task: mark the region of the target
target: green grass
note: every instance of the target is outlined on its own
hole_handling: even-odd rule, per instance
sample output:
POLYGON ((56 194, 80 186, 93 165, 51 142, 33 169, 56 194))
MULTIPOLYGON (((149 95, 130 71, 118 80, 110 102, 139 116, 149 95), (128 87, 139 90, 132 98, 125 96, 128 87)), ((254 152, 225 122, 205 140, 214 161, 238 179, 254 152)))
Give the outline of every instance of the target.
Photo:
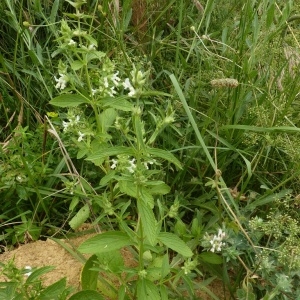
MULTIPOLYGON (((208 280, 215 275, 222 279, 228 290, 239 299, 249 299, 244 295, 253 293, 259 299, 292 299, 299 295, 294 265, 288 265, 281 256, 285 243, 296 252, 289 255, 292 261, 297 260, 298 230, 297 215, 293 208, 298 208, 300 158, 298 153, 299 145, 299 74, 298 34, 297 1, 287 1, 283 4, 276 0, 216 1, 141 1, 145 5, 132 7, 136 1, 124 0, 120 8, 113 8, 113 1, 89 1, 77 10, 86 16, 78 20, 70 1, 5 1, 0 2, 0 10, 4 12, 0 24, 0 109, 2 116, 0 123, 1 150, 0 155, 0 196, 5 201, 0 210, 4 243, 13 244, 26 241, 27 232, 35 239, 55 233, 66 233, 75 221, 80 223, 84 218, 109 231, 124 231, 133 239, 133 232, 140 238, 145 234, 152 236, 150 223, 158 222, 161 232, 174 233, 194 251, 193 261, 199 261, 193 268, 191 277, 179 272, 187 260, 177 256, 179 267, 173 262, 177 271, 168 277, 170 299, 175 299, 182 288, 189 287, 189 297, 195 297, 194 288, 196 275, 208 280), (98 44, 98 50, 106 54, 122 78, 130 77, 134 66, 146 74, 146 82, 141 85, 143 96, 127 100, 125 92, 118 88, 118 93, 125 98, 114 104, 104 97, 99 103, 88 102, 72 109, 55 107, 49 102, 65 92, 55 88, 59 61, 74 67, 74 61, 84 62, 84 52, 74 52, 67 48, 61 30, 61 20, 66 20, 72 31, 79 26, 89 38, 76 37, 76 41, 83 44, 94 39, 98 44), (109 177, 111 159, 117 154, 135 153, 140 168, 149 148, 165 150, 170 154, 152 151, 160 157, 146 179, 161 192, 156 194, 148 185, 144 191, 150 192, 151 211, 140 205, 140 191, 130 191, 119 176, 109 177), (207 234, 213 236, 219 227, 227 230, 227 249, 212 258, 208 257, 207 234), (88 147, 82 146, 72 132, 64 132, 62 124, 72 115, 81 114, 81 128, 90 139, 88 147), (278 238, 270 229, 270 216, 283 220, 290 220, 288 232, 283 230, 278 238), (108 155, 100 163, 95 158, 100 149, 108 155), (278 278, 288 274, 291 279, 282 286, 278 278), (175 166, 172 154, 180 161, 182 168, 175 166), (120 118, 120 127, 115 126, 116 116, 120 118), (84 217, 82 208, 87 208, 89 213, 84 217), (167 214, 173 206, 174 217, 167 214), (139 223, 146 218, 144 227, 139 223), (140 116, 136 108, 143 109, 140 116), (167 117, 175 121, 164 122, 167 117)), ((90 89, 106 71, 102 69, 108 61, 99 60, 98 65, 91 61, 83 68, 69 67, 68 74, 80 101, 90 99, 90 89)), ((145 263, 142 256, 145 245, 140 241, 134 246, 141 271, 145 263)), ((152 283, 141 281, 137 294, 144 288, 152 289, 152 283)), ((158 247, 156 256, 167 252, 158 247)))

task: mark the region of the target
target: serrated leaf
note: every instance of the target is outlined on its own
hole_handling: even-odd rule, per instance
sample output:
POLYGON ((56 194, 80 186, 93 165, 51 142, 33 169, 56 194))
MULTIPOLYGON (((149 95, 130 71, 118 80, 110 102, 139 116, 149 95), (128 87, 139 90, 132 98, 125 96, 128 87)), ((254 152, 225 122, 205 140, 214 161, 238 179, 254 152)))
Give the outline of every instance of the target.
POLYGON ((92 253, 90 254, 106 252, 117 250, 122 248, 133 244, 128 235, 125 233, 118 231, 114 231, 112 232, 105 232, 101 234, 95 236, 89 239, 84 242, 79 246, 78 250, 83 253, 92 253))
POLYGON ((181 163, 180 162, 174 155, 167 151, 161 149, 151 148, 147 148, 147 153, 154 156, 155 157, 159 157, 172 163, 178 167, 180 169, 182 169, 181 163))
POLYGON ((137 187, 135 183, 131 181, 125 180, 120 180, 119 183, 119 187, 121 191, 122 192, 136 199, 141 199, 151 208, 155 207, 154 206, 154 200, 151 194, 147 188, 142 186, 139 187, 139 190, 137 190, 137 187))
POLYGON ((148 189, 150 193, 154 195, 155 194, 164 195, 169 193, 170 191, 170 187, 166 184, 164 182, 156 181, 150 181, 148 182, 147 183, 148 189))
POLYGON ((160 300, 161 298, 156 285, 152 282, 146 279, 139 279, 137 283, 137 300, 160 300))
POLYGON ((202 252, 198 257, 200 258, 198 259, 208 263, 213 264, 222 264, 223 262, 223 261, 222 257, 215 253, 209 252, 202 252))
POLYGON ((101 105, 104 107, 109 107, 114 108, 118 110, 125 111, 132 111, 132 110, 134 106, 132 103, 126 100, 127 96, 126 95, 126 99, 123 95, 122 97, 112 98, 107 98, 100 100, 101 105))
POLYGON ((80 69, 84 66, 84 63, 82 61, 76 60, 72 62, 71 65, 71 69, 75 71, 79 70, 80 69))
POLYGON ((194 254, 184 241, 180 239, 177 235, 171 233, 165 232, 160 232, 157 239, 169 248, 175 251, 185 257, 190 257, 194 254))
POLYGON ((99 117, 101 124, 102 133, 106 133, 109 128, 114 122, 117 116, 117 112, 112 108, 108 108, 101 113, 99 117))
POLYGON ((122 155, 126 155, 130 156, 134 155, 134 152, 132 148, 128 147, 121 146, 119 147, 103 148, 93 154, 88 156, 85 160, 90 161, 91 161, 97 165, 102 164, 105 159, 110 156, 122 155))
POLYGON ((61 95, 56 97, 51 100, 50 103, 52 105, 64 108, 67 107, 75 107, 79 105, 84 103, 88 103, 88 100, 84 97, 80 95, 76 94, 63 94, 61 95))
POLYGON ((69 222, 70 227, 74 230, 81 226, 88 218, 90 214, 90 212, 88 204, 85 204, 76 214, 69 222))
POLYGON ((101 253, 97 253, 97 257, 100 267, 105 267, 103 268, 107 269, 116 274, 121 270, 123 269, 124 265, 124 261, 119 249, 114 251, 105 252, 101 253))
POLYGON ((160 280, 167 276, 169 274, 170 270, 168 258, 168 255, 163 255, 165 256, 159 256, 154 259, 147 269, 147 279, 148 279, 152 281, 160 280))
POLYGON ((140 218, 141 218, 142 223, 143 233, 146 239, 147 239, 151 246, 153 246, 156 244, 157 236, 157 231, 156 220, 153 211, 147 203, 141 199, 137 201, 137 206, 140 218))

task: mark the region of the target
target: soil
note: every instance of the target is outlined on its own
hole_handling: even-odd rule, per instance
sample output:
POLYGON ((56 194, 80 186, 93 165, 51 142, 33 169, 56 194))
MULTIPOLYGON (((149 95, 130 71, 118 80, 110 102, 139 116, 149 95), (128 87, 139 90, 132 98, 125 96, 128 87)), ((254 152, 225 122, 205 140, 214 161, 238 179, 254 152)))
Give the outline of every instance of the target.
MULTIPOLYGON (((83 263, 69 253, 61 244, 49 239, 45 241, 41 240, 21 245, 16 249, 0 254, 0 262, 4 263, 14 258, 15 265, 19 268, 24 268, 27 266, 35 267, 50 266, 54 266, 55 269, 43 276, 43 283, 45 287, 55 282, 64 277, 67 279, 67 285, 75 287, 76 291, 80 291, 80 276, 83 265, 83 263)), ((71 248, 75 249, 84 241, 95 234, 86 234, 70 239, 62 239, 59 241, 71 248)), ((215 281, 207 287, 221 300, 230 299, 229 295, 224 295, 224 291, 222 283, 215 281)), ((125 265, 134 267, 136 263, 133 260, 129 251, 123 248, 121 252, 124 257, 125 265)), ((198 292, 198 299, 207 300, 212 299, 210 296, 203 292, 198 292)), ((6 277, 0 276, 0 282, 6 281, 6 277)))

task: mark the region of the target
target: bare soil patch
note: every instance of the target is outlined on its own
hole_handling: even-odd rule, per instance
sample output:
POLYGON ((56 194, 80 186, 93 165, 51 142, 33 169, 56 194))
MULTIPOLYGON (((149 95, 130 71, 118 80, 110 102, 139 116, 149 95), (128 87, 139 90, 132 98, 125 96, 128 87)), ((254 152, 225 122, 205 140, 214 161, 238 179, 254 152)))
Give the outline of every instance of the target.
MULTIPOLYGON (((16 249, 0 254, 0 261, 4 263, 14 258, 15 264, 18 268, 23 268, 26 266, 36 267, 53 266, 56 268, 43 276, 43 282, 45 286, 50 285, 62 278, 66 277, 68 286, 73 286, 78 292, 80 289, 80 276, 83 265, 84 264, 72 255, 59 244, 49 238, 45 241, 38 241, 22 245, 16 249)), ((208 287, 212 292, 222 300, 225 299, 230 299, 228 295, 224 295, 223 283, 215 281, 208 287)), ((85 234, 85 235, 70 239, 70 240, 65 239, 61 241, 71 248, 75 249, 77 247, 84 241, 95 234, 85 234)), ((136 263, 133 259, 131 253, 123 248, 122 253, 126 265, 134 267, 136 263)), ((200 290, 198 294, 199 299, 206 300, 213 299, 208 295, 200 290)), ((0 281, 6 281, 6 277, 0 276, 0 281)))

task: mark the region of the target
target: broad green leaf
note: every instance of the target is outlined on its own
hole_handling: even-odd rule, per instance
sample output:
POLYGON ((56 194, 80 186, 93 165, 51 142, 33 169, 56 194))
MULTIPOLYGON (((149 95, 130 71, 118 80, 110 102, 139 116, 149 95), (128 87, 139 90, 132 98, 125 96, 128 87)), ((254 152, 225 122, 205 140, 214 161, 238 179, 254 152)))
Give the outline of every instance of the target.
POLYGON ((88 204, 85 204, 76 214, 69 222, 70 227, 74 230, 81 226, 88 218, 90 214, 90 212, 88 204))
POLYGON ((119 249, 114 251, 105 252, 101 253, 97 253, 97 257, 98 261, 100 267, 104 267, 105 269, 109 269, 111 272, 116 273, 120 271, 124 266, 124 261, 119 249))
POLYGON ((102 133, 106 133, 109 128, 114 122, 117 116, 117 114, 116 110, 112 108, 108 108, 101 113, 99 117, 101 124, 102 133))
POLYGON ((81 286, 82 290, 95 290, 97 289, 97 285, 98 277, 99 272, 91 269, 92 268, 96 266, 95 261, 97 260, 97 256, 96 255, 92 255, 85 263, 81 273, 81 286))
POLYGON ((147 185, 148 189, 151 194, 155 194, 164 195, 169 193, 170 191, 170 187, 168 185, 161 181, 150 181, 146 183, 148 184, 147 185))
POLYGON ((154 206, 154 200, 150 192, 146 187, 140 186, 138 190, 137 187, 137 185, 132 181, 124 180, 120 180, 119 183, 119 187, 121 191, 122 192, 136 199, 143 199, 144 202, 148 204, 150 208, 153 208, 154 206))
POLYGON ((163 255, 165 256, 159 256, 154 259, 147 269, 147 279, 154 281, 160 280, 167 276, 169 274, 170 270, 169 262, 168 259, 168 255, 163 255))
POLYGON ((199 260, 212 264, 222 264, 223 262, 223 260, 221 256, 215 253, 209 252, 203 252, 198 256, 199 258, 199 260))
POLYGON ((63 293, 66 288, 66 278, 62 278, 62 279, 43 289, 39 296, 35 299, 38 300, 47 300, 60 299, 59 295, 60 296, 63 293))
POLYGON ((75 71, 79 70, 80 69, 84 66, 84 63, 82 61, 76 60, 72 62, 71 65, 71 69, 75 71))
POLYGON ((91 161, 97 165, 98 165, 102 164, 104 160, 110 156, 123 155, 133 156, 134 155, 134 151, 133 149, 129 147, 120 146, 118 147, 103 148, 93 154, 88 156, 85 160, 91 161))
POLYGON ((113 169, 112 171, 109 171, 106 175, 101 178, 100 183, 101 186, 105 186, 112 180, 113 180, 116 173, 113 169))
POLYGON ((52 105, 64 108, 67 107, 75 107, 79 105, 84 103, 88 103, 88 100, 84 97, 80 95, 76 94, 63 94, 61 95, 56 97, 51 100, 50 103, 52 105))
POLYGON ((141 219, 143 232, 145 238, 147 239, 151 246, 155 246, 157 238, 156 221, 153 211, 147 203, 141 199, 140 198, 137 202, 138 212, 141 219))
POLYGON ((147 148, 146 150, 148 154, 152 155, 155 157, 159 157, 172 163, 178 167, 180 169, 182 169, 181 163, 180 162, 174 155, 167 151, 161 149, 151 148, 147 148))
POLYGON ((117 250, 123 248, 123 247, 131 245, 132 243, 130 239, 127 234, 119 231, 114 231, 112 232, 105 232, 101 234, 99 234, 89 239, 84 242, 79 246, 78 250, 83 253, 92 253, 90 254, 106 252, 117 250))
POLYGON ((78 196, 74 196, 74 198, 73 196, 70 204, 69 207, 69 211, 73 211, 79 202, 80 201, 78 196))
POLYGON ((95 291, 91 290, 86 290, 78 292, 70 297, 69 300, 105 300, 103 296, 99 293, 95 291))
POLYGON ((137 300, 160 300, 161 298, 160 296, 158 287, 152 282, 146 279, 139 279, 137 283, 137 300))
POLYGON ((127 96, 126 97, 122 96, 123 97, 111 98, 107 98, 100 100, 101 105, 104 107, 109 107, 114 108, 118 110, 125 111, 132 111, 132 110, 134 106, 132 103, 126 100, 127 96))
POLYGON ((160 232, 157 239, 169 248, 177 252, 183 256, 186 257, 190 257, 194 254, 193 253, 190 248, 186 245, 187 244, 176 235, 171 233, 165 232, 160 232))
POLYGON ((99 51, 92 51, 94 52, 90 52, 86 55, 86 59, 88 63, 89 62, 94 59, 100 60, 100 62, 102 58, 106 56, 107 55, 103 52, 99 51))

